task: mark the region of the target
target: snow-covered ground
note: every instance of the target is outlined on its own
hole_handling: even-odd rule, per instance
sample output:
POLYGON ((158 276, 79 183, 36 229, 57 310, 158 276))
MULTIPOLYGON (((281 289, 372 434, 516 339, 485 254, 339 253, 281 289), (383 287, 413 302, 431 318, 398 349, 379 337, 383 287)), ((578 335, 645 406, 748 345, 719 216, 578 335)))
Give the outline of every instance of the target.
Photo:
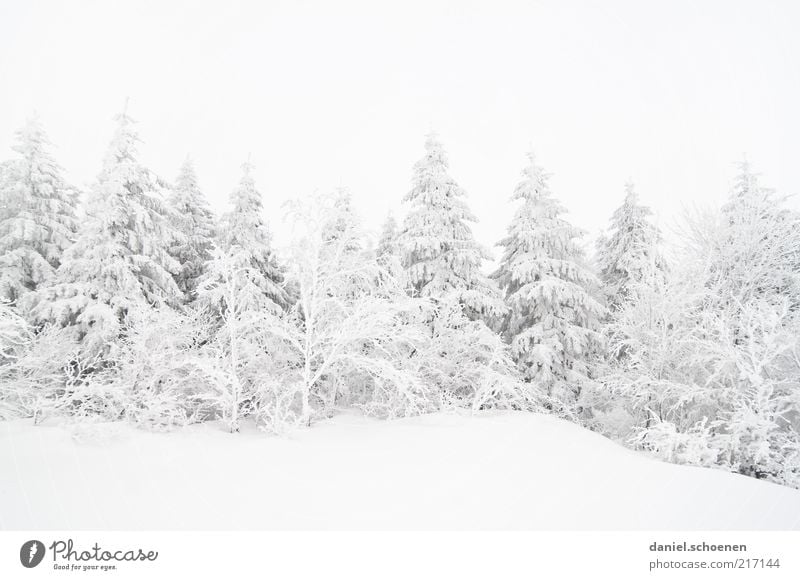
POLYGON ((474 416, 443 414, 386 422, 347 413, 286 438, 270 437, 253 429, 230 435, 214 424, 198 425, 170 434, 149 433, 120 425, 101 429, 101 438, 74 438, 72 430, 61 426, 32 426, 31 421, 0 422, 0 527, 4 529, 718 529, 800 529, 800 491, 716 470, 670 465, 626 449, 598 435, 553 417, 516 413, 474 416))

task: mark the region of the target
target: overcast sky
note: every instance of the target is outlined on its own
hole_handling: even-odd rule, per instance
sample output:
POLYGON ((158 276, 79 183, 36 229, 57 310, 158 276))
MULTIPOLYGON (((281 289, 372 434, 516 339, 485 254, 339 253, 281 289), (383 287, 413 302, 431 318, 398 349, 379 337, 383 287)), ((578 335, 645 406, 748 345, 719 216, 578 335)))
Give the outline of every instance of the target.
POLYGON ((490 247, 503 235, 513 208, 508 201, 530 147, 553 175, 551 183, 575 224, 595 234, 622 199, 624 182, 630 178, 666 226, 685 204, 719 204, 731 183, 735 162, 745 154, 764 175, 764 182, 784 193, 800 193, 800 1, 754 1, 469 1, 337 2, 311 1, 215 2, 12 1, 0 3, 0 158, 9 157, 13 133, 35 109, 57 147, 56 156, 74 184, 87 185, 94 179, 113 130, 113 117, 130 97, 129 114, 139 121, 142 162, 171 180, 187 153, 194 157, 203 189, 216 209, 222 210, 240 175, 240 165, 251 154, 271 225, 280 243, 286 242, 279 205, 287 198, 347 185, 362 215, 376 231, 390 208, 402 215, 401 198, 408 189, 412 165, 423 153, 424 134, 435 128, 449 152, 452 176, 468 191, 470 205, 481 221, 474 228, 479 241, 490 247))

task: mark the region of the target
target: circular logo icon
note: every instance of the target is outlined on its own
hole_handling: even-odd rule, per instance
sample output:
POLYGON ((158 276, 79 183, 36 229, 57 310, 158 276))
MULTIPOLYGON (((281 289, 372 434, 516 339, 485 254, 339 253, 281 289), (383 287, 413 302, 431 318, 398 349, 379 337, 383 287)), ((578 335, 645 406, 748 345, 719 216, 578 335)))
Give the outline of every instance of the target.
POLYGON ((23 544, 20 550, 20 560, 23 566, 27 568, 33 568, 40 564, 45 555, 45 546, 41 541, 35 540, 29 540, 23 544))

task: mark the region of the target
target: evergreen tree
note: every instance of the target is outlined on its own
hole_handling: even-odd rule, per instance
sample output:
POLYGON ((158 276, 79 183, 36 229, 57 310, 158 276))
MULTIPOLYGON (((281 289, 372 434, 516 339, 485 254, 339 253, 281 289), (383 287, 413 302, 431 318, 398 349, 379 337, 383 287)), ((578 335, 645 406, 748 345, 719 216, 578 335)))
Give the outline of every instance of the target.
POLYGON ((341 239, 346 239, 347 243, 341 247, 343 250, 351 253, 356 253, 360 252, 364 249, 362 241, 359 237, 350 235, 348 233, 361 227, 360 220, 353 207, 351 194, 346 188, 339 188, 333 196, 333 209, 334 213, 332 217, 326 224, 322 232, 323 237, 330 241, 335 241, 341 239))
POLYGON ((400 240, 402 259, 410 284, 417 295, 434 299, 454 298, 462 304, 470 317, 483 317, 487 319, 503 314, 504 308, 497 286, 481 272, 483 260, 492 258, 487 251, 478 246, 468 223, 477 221, 466 205, 466 193, 448 173, 448 159, 436 135, 429 134, 425 143, 426 155, 414 165, 412 187, 403 200, 412 206, 405 220, 400 240))
POLYGON ((392 278, 407 287, 406 279, 406 274, 401 259, 401 253, 399 241, 400 234, 397 222, 391 212, 387 216, 382 228, 375 251, 375 258, 382 269, 382 274, 392 278))
POLYGON ((381 258, 384 256, 392 256, 399 255, 398 235, 399 236, 397 221, 392 213, 389 213, 383 225, 376 251, 376 257, 381 258))
POLYGON ((503 292, 509 310, 501 330, 510 344, 514 358, 525 379, 540 384, 548 394, 572 403, 589 373, 588 360, 598 345, 597 321, 605 310, 590 294, 586 287, 596 283, 596 277, 583 265, 583 253, 576 240, 583 234, 560 216, 566 211, 551 193, 547 183, 548 175, 536 164, 534 155, 529 153, 529 163, 523 172, 524 179, 516 186, 512 199, 522 201, 508 229, 508 234, 500 243, 504 251, 499 269, 493 274, 503 292))
POLYGON ((798 257, 800 249, 800 218, 782 202, 786 199, 763 187, 747 162, 742 162, 729 198, 719 214, 701 214, 687 225, 683 251, 662 288, 646 289, 635 300, 624 303, 607 326, 608 351, 614 355, 600 381, 608 390, 605 404, 610 425, 633 425, 633 434, 623 436, 637 446, 649 449, 670 460, 699 465, 715 464, 737 472, 798 486, 800 447, 797 388, 800 383, 800 321, 796 313, 800 303, 798 257), (613 409, 624 409, 634 421, 617 422, 613 409))
POLYGON ((174 220, 156 177, 137 160, 137 143, 139 139, 129 116, 124 112, 116 117, 117 127, 97 182, 92 188, 87 204, 87 219, 74 244, 65 251, 53 284, 35 292, 33 315, 38 322, 52 322, 74 330, 74 338, 82 341, 87 352, 105 355, 112 349, 122 331, 129 312, 134 309, 165 305, 177 305, 181 300, 181 293, 172 276, 179 268, 167 250, 179 235, 171 225, 174 220))
POLYGON ((786 198, 761 185, 759 175, 753 171, 748 161, 744 160, 738 164, 739 170, 727 202, 722 207, 720 225, 713 242, 709 261, 708 286, 717 289, 718 297, 730 304, 742 304, 754 299, 789 298, 792 310, 800 309, 800 215, 786 206, 786 198))
POLYGON ((50 280, 61 259, 63 251, 73 242, 77 226, 75 214, 76 191, 64 181, 61 169, 50 153, 51 143, 37 118, 32 118, 16 133, 17 143, 13 148, 21 156, 5 164, 0 186, 0 299, 16 301, 23 295, 50 280))
POLYGON ((665 262, 659 250, 661 235, 658 229, 650 222, 649 217, 652 213, 648 207, 640 205, 633 184, 629 182, 625 186, 626 194, 623 204, 613 213, 609 235, 601 237, 597 244, 598 253, 597 258, 601 280, 604 286, 610 310, 618 310, 625 301, 635 298, 637 288, 643 286, 652 287, 663 282, 666 268, 665 262))
POLYGON ((249 265, 247 270, 251 284, 260 289, 266 300, 277 308, 284 309, 289 305, 289 297, 284 286, 284 274, 271 247, 271 235, 263 216, 263 204, 261 194, 256 188, 252 172, 253 166, 248 162, 242 166, 243 174, 238 187, 231 193, 230 200, 233 209, 222 217, 222 242, 225 250, 236 253, 240 259, 244 258, 249 265))
POLYGON ((198 280, 203 273, 207 262, 210 258, 210 253, 215 233, 214 216, 203 193, 199 188, 193 164, 188 157, 182 165, 173 190, 169 197, 170 205, 179 218, 178 225, 183 237, 170 249, 170 253, 176 258, 181 267, 175 278, 179 287, 189 301, 194 299, 198 280))

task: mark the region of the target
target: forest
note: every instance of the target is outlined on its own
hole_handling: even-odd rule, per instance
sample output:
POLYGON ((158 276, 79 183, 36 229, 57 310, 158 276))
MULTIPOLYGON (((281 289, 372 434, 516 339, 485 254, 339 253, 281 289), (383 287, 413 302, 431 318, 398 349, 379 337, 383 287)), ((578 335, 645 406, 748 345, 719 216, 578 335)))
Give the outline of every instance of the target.
POLYGON ((222 216, 213 213, 189 157, 171 181, 155 174, 139 159, 136 123, 125 113, 116 116, 114 133, 95 182, 86 192, 68 183, 41 122, 33 117, 17 133, 13 156, 0 164, 0 419, 83 423, 124 421, 145 429, 168 430, 213 420, 235 434, 245 421, 274 436, 305 428, 346 409, 387 420, 461 408, 464 412, 517 411, 555 415, 666 461, 725 470, 800 488, 800 214, 783 195, 768 188, 747 160, 736 165, 726 203, 681 215, 679 235, 667 241, 629 182, 604 232, 590 248, 584 231, 572 225, 537 156, 529 154, 516 188, 506 193, 516 207, 504 238, 498 241, 499 261, 474 238, 467 192, 450 176, 447 153, 436 134, 426 136, 423 155, 413 166, 401 221, 389 215, 374 240, 345 189, 286 202, 283 215, 269 217, 292 224, 293 239, 285 250, 275 248, 249 160, 222 216))

